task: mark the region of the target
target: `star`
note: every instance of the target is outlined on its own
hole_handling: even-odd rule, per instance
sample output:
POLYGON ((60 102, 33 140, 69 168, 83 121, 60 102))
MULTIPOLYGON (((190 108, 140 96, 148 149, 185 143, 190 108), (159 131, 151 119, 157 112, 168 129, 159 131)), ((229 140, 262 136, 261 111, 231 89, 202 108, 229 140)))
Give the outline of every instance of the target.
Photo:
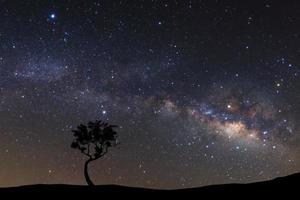
POLYGON ((56 14, 55 13, 51 13, 49 16, 51 20, 52 18, 52 20, 56 19, 56 14))

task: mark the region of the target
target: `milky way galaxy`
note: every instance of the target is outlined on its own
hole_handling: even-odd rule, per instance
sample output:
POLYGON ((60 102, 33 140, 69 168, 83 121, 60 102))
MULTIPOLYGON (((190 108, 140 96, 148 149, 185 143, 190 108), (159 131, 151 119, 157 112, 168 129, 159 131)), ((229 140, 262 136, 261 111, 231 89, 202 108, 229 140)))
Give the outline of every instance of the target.
POLYGON ((300 171, 300 67, 300 40, 299 36, 300 18, 300 4, 296 1, 281 2, 269 1, 234 2, 206 1, 118 1, 76 0, 38 1, 0 0, 0 159, 0 187, 42 183, 85 184, 83 173, 84 156, 70 148, 72 137, 71 131, 80 123, 100 119, 119 126, 118 131, 120 144, 105 156, 90 165, 90 175, 95 184, 116 184, 152 188, 181 188, 234 182, 243 183, 264 180, 300 171))

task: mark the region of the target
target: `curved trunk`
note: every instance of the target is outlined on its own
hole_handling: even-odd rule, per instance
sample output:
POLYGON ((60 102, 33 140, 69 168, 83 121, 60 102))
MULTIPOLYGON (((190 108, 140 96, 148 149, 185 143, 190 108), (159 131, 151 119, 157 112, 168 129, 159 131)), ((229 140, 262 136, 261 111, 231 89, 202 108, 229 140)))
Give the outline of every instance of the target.
POLYGON ((88 171, 88 164, 92 161, 94 161, 92 159, 88 159, 85 163, 84 168, 84 174, 86 181, 89 186, 94 186, 94 185, 89 176, 88 171))

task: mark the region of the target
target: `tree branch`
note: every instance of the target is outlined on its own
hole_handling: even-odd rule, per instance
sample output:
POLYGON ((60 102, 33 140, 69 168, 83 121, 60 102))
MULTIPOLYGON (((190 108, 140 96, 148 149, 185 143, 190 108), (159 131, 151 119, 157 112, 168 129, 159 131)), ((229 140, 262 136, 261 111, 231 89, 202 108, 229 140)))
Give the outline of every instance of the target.
POLYGON ((82 153, 91 159, 92 157, 90 154, 90 149, 88 144, 87 152, 83 151, 82 152, 82 153))
POLYGON ((102 151, 104 152, 99 156, 99 158, 105 155, 108 151, 108 147, 106 145, 105 150, 106 151, 102 151))
POLYGON ((87 154, 90 155, 90 144, 88 144, 87 151, 88 151, 87 154))

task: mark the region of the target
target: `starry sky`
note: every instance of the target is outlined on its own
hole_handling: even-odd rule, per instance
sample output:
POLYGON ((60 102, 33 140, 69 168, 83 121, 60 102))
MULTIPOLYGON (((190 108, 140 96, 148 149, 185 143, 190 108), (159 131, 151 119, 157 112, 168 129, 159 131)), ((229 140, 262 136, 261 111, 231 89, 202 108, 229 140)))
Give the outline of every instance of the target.
POLYGON ((38 1, 0 0, 0 187, 41 183, 85 184, 83 173, 84 155, 70 148, 73 137, 71 132, 78 124, 97 119, 101 119, 120 126, 118 130, 120 144, 105 156, 89 165, 91 178, 97 184, 116 184, 152 188, 182 188, 234 182, 243 183, 264 180, 299 172, 300 166, 300 3, 296 1, 250 1, 134 0, 75 0, 56 0, 38 1))

